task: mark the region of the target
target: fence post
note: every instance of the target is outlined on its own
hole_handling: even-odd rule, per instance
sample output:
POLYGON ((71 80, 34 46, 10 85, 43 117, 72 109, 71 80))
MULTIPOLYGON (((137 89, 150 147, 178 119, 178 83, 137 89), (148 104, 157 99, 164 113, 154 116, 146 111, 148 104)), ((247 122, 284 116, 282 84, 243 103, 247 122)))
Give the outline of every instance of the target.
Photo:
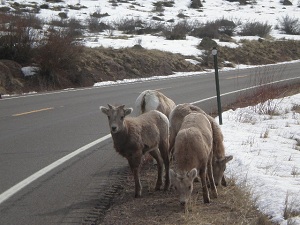
POLYGON ((218 110, 219 120, 219 124, 222 125, 222 112, 221 103, 220 92, 219 81, 218 68, 217 51, 216 47, 214 47, 212 51, 212 54, 214 58, 214 62, 215 76, 216 87, 217 97, 218 110))

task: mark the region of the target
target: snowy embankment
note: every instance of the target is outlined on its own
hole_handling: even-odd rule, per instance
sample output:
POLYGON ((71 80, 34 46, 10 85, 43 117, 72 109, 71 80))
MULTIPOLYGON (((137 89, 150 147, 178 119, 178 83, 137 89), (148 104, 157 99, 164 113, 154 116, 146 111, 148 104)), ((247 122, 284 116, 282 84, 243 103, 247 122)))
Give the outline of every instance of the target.
POLYGON ((232 154, 235 158, 228 164, 226 175, 234 179, 238 185, 245 187, 250 191, 258 209, 271 218, 273 222, 283 225, 288 224, 300 224, 300 94, 292 96, 268 101, 259 105, 227 111, 222 114, 223 124, 221 127, 224 135, 224 141, 228 154, 232 154), (273 116, 264 112, 273 111, 273 116))

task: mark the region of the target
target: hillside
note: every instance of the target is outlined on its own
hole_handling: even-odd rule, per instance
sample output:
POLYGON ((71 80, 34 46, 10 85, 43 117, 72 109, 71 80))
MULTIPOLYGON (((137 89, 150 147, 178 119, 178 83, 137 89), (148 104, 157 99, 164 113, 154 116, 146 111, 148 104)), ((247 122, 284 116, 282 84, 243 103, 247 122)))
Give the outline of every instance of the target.
POLYGON ((200 71, 212 68, 212 60, 211 51, 212 47, 217 47, 219 51, 219 67, 227 66, 234 67, 241 64, 252 65, 259 65, 300 59, 299 42, 300 38, 299 1, 233 1, 221 0, 204 2, 187 0, 169 1, 159 1, 151 0, 146 2, 141 0, 115 1, 103 0, 99 6, 99 1, 87 0, 39 0, 27 2, 7 0, 1 1, 0 12, 0 93, 5 94, 50 90, 74 87, 92 86, 96 82, 129 78, 146 77, 156 75, 168 75, 174 72, 200 71), (24 67, 32 67, 37 68, 31 76, 22 72, 24 67))

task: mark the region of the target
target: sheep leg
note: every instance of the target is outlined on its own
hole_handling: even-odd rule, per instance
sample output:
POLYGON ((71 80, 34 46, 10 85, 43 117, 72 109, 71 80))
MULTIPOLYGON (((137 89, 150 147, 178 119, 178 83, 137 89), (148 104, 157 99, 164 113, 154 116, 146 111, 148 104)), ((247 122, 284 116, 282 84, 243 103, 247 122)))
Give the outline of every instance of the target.
POLYGON ((213 198, 217 198, 218 196, 217 190, 216 187, 214 180, 213 174, 212 161, 212 157, 209 161, 207 167, 208 165, 208 173, 207 175, 209 180, 210 186, 210 188, 212 192, 212 196, 213 198))
POLYGON ((139 159, 135 158, 136 159, 128 158, 128 162, 132 171, 134 177, 135 185, 135 198, 141 197, 142 191, 142 186, 140 180, 140 165, 141 159, 139 156, 139 159))
POLYGON ((155 189, 156 190, 160 190, 160 188, 163 182, 162 179, 163 166, 163 162, 162 158, 158 149, 156 149, 154 150, 149 152, 149 153, 157 162, 158 175, 156 184, 155 189))
POLYGON ((165 169, 165 184, 164 189, 165 191, 169 190, 170 186, 170 182, 169 171, 170 167, 169 150, 169 146, 168 142, 162 141, 159 147, 160 153, 162 157, 164 163, 165 169))
POLYGON ((134 168, 133 171, 135 183, 135 196, 136 198, 141 197, 142 192, 142 188, 139 175, 139 168, 134 168))
POLYGON ((206 169, 207 170, 205 167, 204 169, 200 169, 199 173, 201 181, 203 193, 203 197, 204 203, 210 203, 209 191, 208 190, 206 179, 206 173, 207 175, 206 171, 207 173, 206 169))
POLYGON ((227 184, 224 174, 222 177, 221 183, 225 188, 227 185, 227 184))

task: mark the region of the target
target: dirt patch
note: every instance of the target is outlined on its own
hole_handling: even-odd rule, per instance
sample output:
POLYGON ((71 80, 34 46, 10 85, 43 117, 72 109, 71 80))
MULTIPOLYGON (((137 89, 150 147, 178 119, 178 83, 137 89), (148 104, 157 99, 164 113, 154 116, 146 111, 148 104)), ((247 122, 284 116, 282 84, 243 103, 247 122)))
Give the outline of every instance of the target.
POLYGON ((219 196, 215 199, 211 199, 211 203, 205 205, 203 202, 201 187, 201 182, 195 182, 194 189, 191 202, 186 209, 180 205, 176 191, 172 189, 169 191, 154 191, 155 182, 157 173, 156 167, 151 162, 147 161, 143 166, 141 180, 143 188, 143 194, 141 198, 134 198, 134 185, 133 176, 129 175, 126 182, 123 186, 124 188, 122 193, 114 198, 113 204, 107 212, 104 218, 99 224, 107 225, 126 224, 145 225, 170 224, 229 224, 271 224, 266 217, 261 214, 254 206, 253 202, 249 201, 249 193, 241 190, 235 186, 234 181, 229 179, 229 185, 226 187, 218 187, 218 192, 219 196))

